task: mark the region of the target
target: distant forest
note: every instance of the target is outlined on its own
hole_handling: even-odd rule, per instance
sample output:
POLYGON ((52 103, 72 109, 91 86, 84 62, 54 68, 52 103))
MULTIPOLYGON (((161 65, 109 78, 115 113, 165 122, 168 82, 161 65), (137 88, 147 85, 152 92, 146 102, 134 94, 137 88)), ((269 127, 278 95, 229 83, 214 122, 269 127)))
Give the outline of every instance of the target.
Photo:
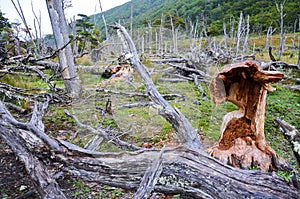
MULTIPOLYGON (((206 27, 215 35, 222 34, 223 30, 223 23, 225 22, 228 27, 231 21, 239 22, 238 21, 241 11, 245 17, 248 15, 250 16, 250 26, 253 33, 261 33, 266 32, 269 26, 271 26, 279 31, 279 27, 280 15, 276 7, 276 2, 280 7, 280 3, 284 5, 284 11, 285 15, 284 20, 285 32, 292 32, 295 26, 299 27, 300 9, 300 5, 299 0, 233 0, 132 0, 132 1, 107 11, 104 13, 108 24, 120 21, 124 26, 129 25, 131 9, 132 6, 133 18, 133 24, 135 28, 145 26, 150 22, 152 26, 159 25, 162 16, 167 17, 171 16, 176 25, 186 29, 190 21, 194 23, 198 22, 205 23, 206 27)), ((97 28, 103 29, 104 25, 100 14, 91 17, 91 20, 96 23, 97 28)))

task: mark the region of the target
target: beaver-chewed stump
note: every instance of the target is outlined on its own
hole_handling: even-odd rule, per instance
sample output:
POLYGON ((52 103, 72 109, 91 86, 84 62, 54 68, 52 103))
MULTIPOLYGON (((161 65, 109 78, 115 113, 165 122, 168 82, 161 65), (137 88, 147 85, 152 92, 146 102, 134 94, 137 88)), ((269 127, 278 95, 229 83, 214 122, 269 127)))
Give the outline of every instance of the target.
POLYGON ((211 155, 225 163, 240 168, 246 168, 255 167, 265 171, 272 170, 276 170, 278 162, 281 162, 273 149, 268 145, 266 143, 264 132, 264 124, 266 109, 267 92, 274 90, 268 83, 280 81, 284 76, 282 73, 273 71, 263 71, 260 67, 258 63, 251 61, 247 61, 224 66, 213 78, 210 84, 210 91, 213 102, 217 105, 226 101, 226 100, 231 102, 238 106, 239 110, 234 111, 226 114, 223 119, 223 123, 220 130, 220 137, 218 141, 213 147, 211 151, 211 155))

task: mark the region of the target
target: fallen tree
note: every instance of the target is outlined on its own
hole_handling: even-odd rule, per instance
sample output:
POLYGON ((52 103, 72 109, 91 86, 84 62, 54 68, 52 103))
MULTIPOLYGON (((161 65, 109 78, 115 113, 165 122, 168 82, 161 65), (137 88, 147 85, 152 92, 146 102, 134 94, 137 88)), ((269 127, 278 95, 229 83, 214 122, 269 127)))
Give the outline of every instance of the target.
POLYGON ((49 97, 43 102, 36 102, 29 122, 20 122, 15 119, 0 100, 0 136, 11 148, 15 153, 25 164, 27 170, 34 182, 37 190, 42 198, 66 198, 55 179, 56 174, 61 172, 65 173, 69 172, 87 181, 99 183, 131 190, 138 190, 135 197, 147 198, 152 191, 170 194, 180 193, 187 198, 299 198, 300 191, 273 173, 267 172, 236 169, 224 164, 207 154, 204 150, 196 131, 178 109, 172 108, 156 89, 146 69, 139 60, 133 43, 125 29, 120 24, 113 27, 119 30, 133 55, 131 59, 131 64, 141 77, 147 88, 147 93, 160 112, 173 126, 181 146, 176 148, 150 149, 146 149, 133 152, 109 153, 103 153, 87 150, 65 141, 54 139, 45 134, 42 118, 49 102, 49 97))

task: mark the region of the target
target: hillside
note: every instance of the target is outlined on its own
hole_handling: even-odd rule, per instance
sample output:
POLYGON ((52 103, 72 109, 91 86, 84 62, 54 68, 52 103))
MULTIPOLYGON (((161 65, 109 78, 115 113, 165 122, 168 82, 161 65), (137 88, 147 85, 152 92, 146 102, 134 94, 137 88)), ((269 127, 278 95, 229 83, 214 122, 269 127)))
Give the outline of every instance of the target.
MULTIPOLYGON (((132 0, 134 26, 138 27, 142 26, 144 21, 149 19, 152 23, 161 18, 162 14, 166 14, 170 13, 173 15, 177 15, 185 21, 190 19, 194 22, 205 19, 205 23, 209 26, 215 26, 219 29, 223 29, 223 20, 228 24, 233 16, 237 21, 241 11, 246 15, 250 15, 250 24, 253 31, 257 32, 264 31, 269 26, 277 27, 280 16, 276 8, 275 0, 266 0, 262 1, 258 0, 132 0)), ((108 24, 120 21, 123 24, 128 25, 129 23, 131 6, 131 1, 119 6, 105 12, 105 16, 108 24)), ((284 6, 284 11, 286 14, 285 19, 285 26, 288 27, 288 31, 292 31, 296 20, 300 17, 300 5, 298 0, 287 0, 284 6)), ((97 26, 103 29, 103 22, 100 14, 96 15, 97 26)))

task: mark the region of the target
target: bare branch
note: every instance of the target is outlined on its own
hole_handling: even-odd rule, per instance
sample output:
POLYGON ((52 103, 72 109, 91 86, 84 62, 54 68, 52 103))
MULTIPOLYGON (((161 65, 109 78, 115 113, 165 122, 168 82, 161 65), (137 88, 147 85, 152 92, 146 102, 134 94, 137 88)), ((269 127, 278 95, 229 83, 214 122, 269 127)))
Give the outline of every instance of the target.
POLYGON ((135 150, 139 150, 143 149, 143 148, 135 146, 134 144, 131 144, 127 142, 120 140, 120 139, 110 135, 110 134, 103 129, 99 129, 97 130, 88 125, 81 123, 76 116, 70 113, 69 111, 65 110, 65 114, 73 118, 78 126, 82 128, 86 129, 92 133, 96 135, 100 135, 104 137, 106 140, 111 141, 117 145, 123 148, 125 147, 128 149, 135 150))

